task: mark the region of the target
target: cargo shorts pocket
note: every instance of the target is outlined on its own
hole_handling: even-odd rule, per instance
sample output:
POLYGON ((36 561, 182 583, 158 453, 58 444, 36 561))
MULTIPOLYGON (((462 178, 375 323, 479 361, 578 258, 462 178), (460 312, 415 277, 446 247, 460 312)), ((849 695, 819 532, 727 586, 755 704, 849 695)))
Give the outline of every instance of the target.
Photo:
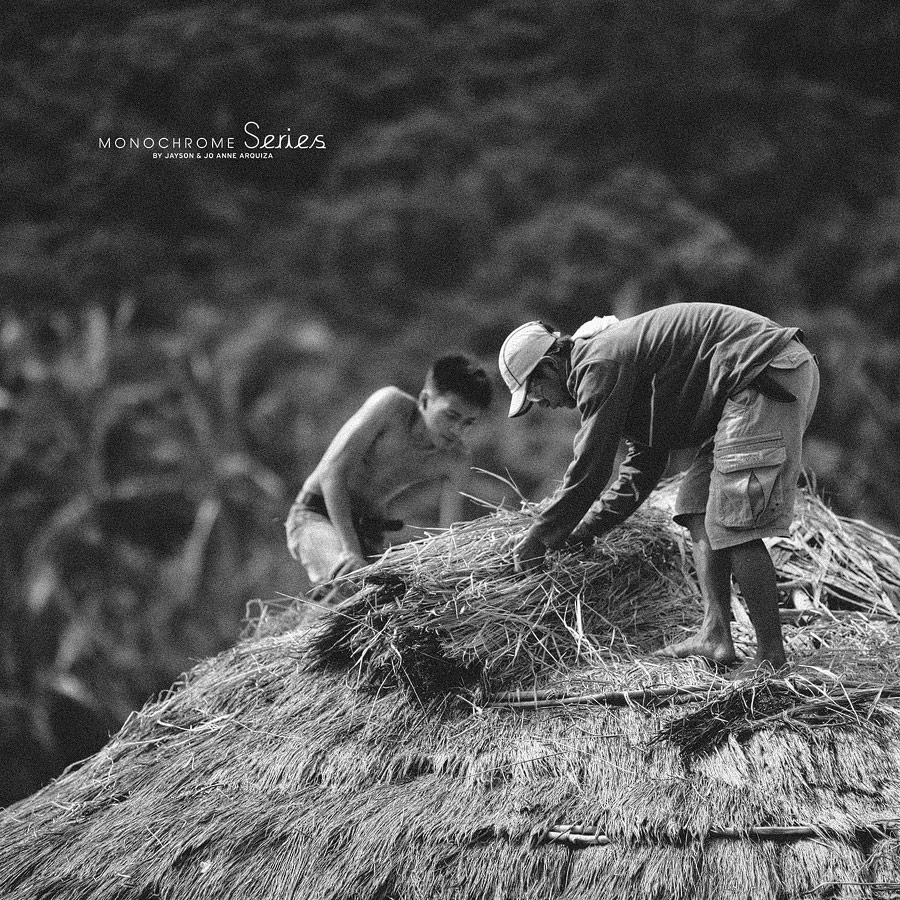
POLYGON ((781 513, 784 505, 783 469, 787 459, 787 451, 783 443, 773 446, 771 441, 756 441, 726 444, 716 449, 714 457, 714 471, 711 485, 716 519, 721 526, 744 528, 764 526, 776 520, 781 513))

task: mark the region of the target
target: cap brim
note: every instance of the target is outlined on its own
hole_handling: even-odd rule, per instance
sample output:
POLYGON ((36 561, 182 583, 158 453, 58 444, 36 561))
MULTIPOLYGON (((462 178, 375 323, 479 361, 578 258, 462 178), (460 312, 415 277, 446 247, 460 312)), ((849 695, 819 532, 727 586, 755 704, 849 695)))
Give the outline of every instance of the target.
POLYGON ((511 418, 519 416, 528 412, 532 405, 527 399, 527 383, 518 388, 512 394, 508 417, 511 418))

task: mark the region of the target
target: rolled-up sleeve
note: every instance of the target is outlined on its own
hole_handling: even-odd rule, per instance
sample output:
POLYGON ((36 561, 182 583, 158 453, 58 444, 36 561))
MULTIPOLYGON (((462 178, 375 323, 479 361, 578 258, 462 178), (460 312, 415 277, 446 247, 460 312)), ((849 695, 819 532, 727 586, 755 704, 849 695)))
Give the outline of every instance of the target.
POLYGON ((614 361, 599 360, 583 366, 573 375, 576 401, 583 420, 574 440, 574 456, 565 474, 563 483, 550 504, 542 513, 531 530, 550 549, 560 547, 600 494, 610 477, 622 431, 624 416, 631 402, 633 391, 632 379, 627 368, 614 361))

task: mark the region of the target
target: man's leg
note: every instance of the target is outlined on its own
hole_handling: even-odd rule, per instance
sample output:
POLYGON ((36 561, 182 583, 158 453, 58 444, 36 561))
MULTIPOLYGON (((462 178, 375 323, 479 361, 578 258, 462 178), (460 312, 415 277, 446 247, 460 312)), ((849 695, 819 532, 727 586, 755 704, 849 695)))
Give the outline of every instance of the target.
POLYGON ((756 656, 741 668, 743 675, 760 669, 781 669, 786 662, 779 612, 776 572, 763 538, 789 535, 802 456, 802 436, 814 409, 818 393, 818 370, 810 353, 794 341, 770 365, 770 373, 797 399, 791 403, 778 402, 749 387, 729 398, 717 428, 714 451, 717 463, 712 473, 711 497, 706 521, 712 544, 729 555, 730 567, 746 601, 757 640, 756 656))
POLYGON ((698 633, 682 641, 667 646, 654 655, 672 658, 683 658, 691 656, 701 656, 719 664, 731 665, 736 659, 730 628, 731 574, 731 563, 729 550, 712 550, 705 527, 703 514, 694 514, 681 517, 691 534, 693 558, 704 603, 704 617, 698 633))
POLYGON ((786 662, 778 604, 776 572, 770 555, 762 539, 756 539, 730 548, 730 564, 748 607, 750 618, 756 632, 757 648, 756 655, 748 667, 754 669, 769 666, 776 670, 784 666, 786 662))

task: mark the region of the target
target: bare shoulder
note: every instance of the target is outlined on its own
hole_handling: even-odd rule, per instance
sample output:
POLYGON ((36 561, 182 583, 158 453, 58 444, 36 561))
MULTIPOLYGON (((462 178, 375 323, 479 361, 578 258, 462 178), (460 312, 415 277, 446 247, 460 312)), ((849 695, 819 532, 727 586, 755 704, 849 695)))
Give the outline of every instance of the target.
POLYGON ((330 443, 316 470, 320 476, 328 472, 338 472, 344 476, 372 453, 374 448, 382 443, 388 436, 396 433, 400 423, 410 418, 401 413, 413 400, 395 387, 385 387, 374 392, 341 427, 330 443))
POLYGON ((363 418, 377 420, 386 424, 390 425, 398 421, 398 417, 411 412, 416 406, 416 400, 408 394, 395 386, 387 386, 379 389, 369 396, 360 408, 358 415, 363 418))
POLYGON ((393 386, 385 386, 372 393, 366 401, 366 405, 371 405, 375 407, 382 407, 390 409, 405 408, 410 408, 416 406, 416 399, 409 394, 397 387, 393 386))

